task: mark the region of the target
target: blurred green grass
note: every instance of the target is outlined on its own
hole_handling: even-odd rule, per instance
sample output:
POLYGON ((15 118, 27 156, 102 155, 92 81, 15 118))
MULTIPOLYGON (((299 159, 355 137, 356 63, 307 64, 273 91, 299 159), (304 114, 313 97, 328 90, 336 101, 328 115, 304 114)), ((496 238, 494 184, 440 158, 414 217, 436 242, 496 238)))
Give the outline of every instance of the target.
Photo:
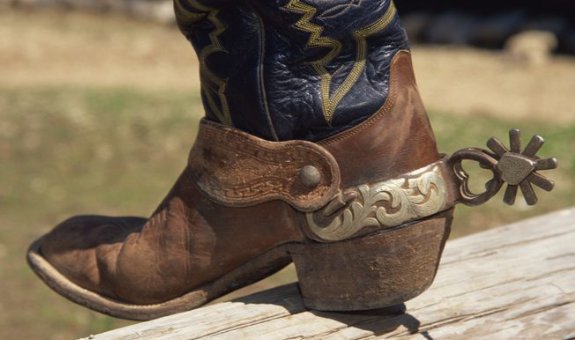
MULTIPOLYGON (((100 315, 76 306, 53 293, 38 280, 24 264, 25 251, 30 242, 70 215, 86 213, 147 216, 165 195, 185 165, 187 154, 196 134, 197 122, 203 113, 198 93, 122 88, 41 87, 15 88, 6 87, 0 89, 0 278, 4 292, 0 298, 0 338, 67 338, 85 336, 121 326, 128 323, 100 315)), ((543 213, 575 205, 575 125, 556 125, 529 121, 513 122, 486 117, 456 117, 433 111, 430 115, 441 152, 451 153, 460 148, 471 146, 483 147, 488 137, 495 136, 508 144, 507 131, 512 127, 521 128, 526 143, 534 132, 543 135, 547 140, 539 155, 557 157, 560 161, 560 168, 549 175, 557 184, 554 193, 538 192, 541 204, 533 208, 521 203, 509 208, 501 203, 501 194, 486 205, 472 209, 460 206, 457 210, 452 237, 457 237, 543 213)), ((273 284, 295 278, 289 270, 271 279, 273 284)), ((265 287, 268 283, 260 283, 257 287, 265 287)))
POLYGON ((57 296, 41 285, 26 266, 24 257, 27 246, 32 240, 51 229, 55 223, 72 214, 85 213, 149 215, 166 193, 185 164, 187 153, 196 133, 196 122, 202 111, 197 94, 155 91, 150 92, 127 89, 39 88, 18 89, 4 88, 0 90, 0 210, 0 279, 4 290, 11 292, 0 296, 0 338, 70 338, 101 332, 126 323, 83 310, 57 296), (8 312, 18 306, 18 313, 8 312), (30 320, 34 320, 34 327, 29 327, 30 320))

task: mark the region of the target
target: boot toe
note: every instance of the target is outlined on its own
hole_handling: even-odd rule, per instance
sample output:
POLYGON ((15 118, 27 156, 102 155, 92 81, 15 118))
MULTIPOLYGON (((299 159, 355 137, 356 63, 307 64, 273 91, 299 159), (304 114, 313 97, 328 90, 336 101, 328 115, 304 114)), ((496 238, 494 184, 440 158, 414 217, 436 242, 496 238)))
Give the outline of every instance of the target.
POLYGON ((78 216, 69 219, 56 226, 52 231, 42 238, 39 251, 46 260, 61 274, 74 283, 92 292, 113 298, 116 297, 110 286, 102 276, 102 270, 110 271, 115 267, 115 255, 120 251, 122 242, 132 233, 138 231, 146 222, 146 218, 130 217, 78 216))

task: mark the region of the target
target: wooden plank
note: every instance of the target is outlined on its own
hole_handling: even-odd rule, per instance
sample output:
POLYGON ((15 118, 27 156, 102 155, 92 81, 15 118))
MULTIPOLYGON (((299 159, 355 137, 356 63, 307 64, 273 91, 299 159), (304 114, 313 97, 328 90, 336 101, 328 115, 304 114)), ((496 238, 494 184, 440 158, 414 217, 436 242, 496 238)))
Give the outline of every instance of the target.
POLYGON ((383 315, 373 311, 360 313, 326 313, 305 310, 295 283, 233 301, 216 304, 191 311, 115 330, 91 337, 95 339, 189 339, 206 338, 229 339, 249 338, 270 339, 337 339, 384 338, 418 339, 441 338, 498 338, 575 339, 575 208, 573 208, 448 242, 436 281, 427 292, 407 303, 407 313, 399 315, 383 315))

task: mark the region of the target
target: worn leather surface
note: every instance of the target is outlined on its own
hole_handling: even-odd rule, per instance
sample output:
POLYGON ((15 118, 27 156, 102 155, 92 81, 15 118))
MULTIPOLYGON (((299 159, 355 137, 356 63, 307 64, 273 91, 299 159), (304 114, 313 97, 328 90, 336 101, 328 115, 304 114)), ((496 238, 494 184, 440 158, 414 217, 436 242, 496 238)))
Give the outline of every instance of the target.
MULTIPOLYGON (((44 237, 41 246, 42 255, 58 270, 72 281, 89 290, 127 303, 140 304, 159 303, 181 295, 217 278, 273 248, 289 242, 310 242, 300 227, 305 221, 305 214, 284 201, 270 200, 247 207, 229 207, 218 203, 199 189, 195 179, 193 164, 199 161, 192 159, 167 196, 150 218, 87 216, 74 217, 62 223, 44 237)), ((392 64, 391 90, 387 102, 379 112, 358 126, 316 145, 316 149, 323 149, 335 158, 342 175, 340 189, 363 182, 369 183, 395 177, 402 173, 411 171, 438 160, 434 139, 418 95, 411 68, 410 53, 403 51, 396 55, 392 64)), ((200 152, 193 157, 207 157, 200 152)))
POLYGON ((314 143, 303 141, 271 142, 256 137, 243 132, 204 120, 201 124, 196 142, 189 156, 189 165, 194 181, 198 187, 212 199, 221 204, 229 206, 249 206, 276 199, 282 200, 300 211, 313 211, 325 206, 336 193, 340 185, 339 167, 332 155, 323 148, 314 143), (320 174, 318 183, 313 186, 306 186, 302 179, 302 170, 305 166, 314 167, 320 174))
POLYGON ((186 168, 164 201, 149 219, 123 217, 115 218, 99 216, 78 216, 63 222, 45 237, 41 246, 42 253, 52 265, 74 282, 85 288, 118 300, 136 304, 149 304, 162 302, 179 296, 217 278, 280 244, 292 241, 301 241, 304 237, 294 222, 294 210, 288 205, 279 201, 270 201, 251 208, 229 208, 216 204, 198 191, 192 180, 190 169, 186 168))
POLYGON ((390 63, 396 52, 408 46, 406 35, 400 24, 395 8, 390 0, 225 0, 175 0, 176 17, 181 30, 194 47, 199 56, 203 101, 208 119, 226 124, 268 140, 287 140, 296 139, 317 141, 356 125, 373 114, 382 106, 388 95, 390 63))
POLYGON ((376 178, 383 180, 396 177, 434 162, 440 158, 431 126, 417 88, 410 53, 401 50, 392 61, 391 84, 387 101, 374 115, 354 128, 322 141, 318 143, 327 149, 337 160, 345 160, 346 167, 340 166, 343 188, 369 182, 376 178))

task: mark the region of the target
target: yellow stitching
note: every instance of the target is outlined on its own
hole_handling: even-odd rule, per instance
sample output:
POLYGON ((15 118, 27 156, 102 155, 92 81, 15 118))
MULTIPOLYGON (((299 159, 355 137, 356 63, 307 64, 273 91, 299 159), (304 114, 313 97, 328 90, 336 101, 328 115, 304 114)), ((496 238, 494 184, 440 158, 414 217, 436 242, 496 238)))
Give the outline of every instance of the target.
POLYGON ((287 9, 299 14, 303 14, 301 18, 294 24, 294 27, 310 34, 306 47, 325 47, 330 48, 330 52, 322 58, 311 63, 312 67, 321 77, 321 85, 322 107, 326 121, 330 123, 333 115, 334 107, 331 103, 329 94, 330 90, 332 77, 325 67, 341 52, 341 43, 334 39, 328 37, 322 36, 323 31, 323 27, 309 22, 316 15, 317 9, 309 5, 303 3, 298 0, 292 0, 284 7, 287 9))
POLYGON ((203 18, 205 17, 205 13, 196 13, 190 10, 189 10, 182 5, 181 0, 174 0, 175 5, 175 9, 176 15, 178 19, 183 19, 184 24, 185 23, 195 23, 199 21, 203 18))
POLYGON ((321 79, 320 85, 322 100, 322 109, 326 122, 330 124, 337 106, 358 80, 365 67, 366 62, 367 48, 366 39, 370 36, 383 30, 390 24, 396 13, 395 4, 391 2, 383 17, 368 26, 353 33, 357 46, 356 59, 350 72, 336 91, 332 97, 330 93, 332 79, 332 75, 327 71, 326 67, 340 52, 342 47, 340 42, 332 38, 321 36, 324 28, 309 21, 316 15, 317 9, 298 0, 291 0, 284 8, 303 15, 293 26, 298 29, 311 34, 305 47, 326 47, 331 48, 330 52, 322 58, 311 63, 315 71, 320 75, 321 79))
POLYGON ((365 67, 367 52, 367 47, 366 38, 383 30, 391 23, 396 13, 396 9, 393 2, 391 2, 383 17, 374 23, 358 31, 354 32, 354 36, 357 44, 357 52, 356 61, 348 76, 335 93, 333 101, 338 104, 351 89, 355 83, 356 83, 365 67))
MULTIPOLYGON (((205 77, 217 86, 217 93, 222 107, 221 110, 215 105, 210 105, 213 112, 222 123, 231 126, 232 124, 230 111, 225 93, 227 85, 227 80, 221 79, 214 74, 207 66, 206 61, 207 57, 212 54, 218 52, 222 52, 227 53, 218 38, 226 30, 226 26, 217 18, 219 11, 213 8, 209 13, 207 19, 214 25, 215 29, 209 33, 209 37, 212 44, 204 48, 199 54, 200 66, 203 71, 205 77)), ((207 98, 211 95, 207 92, 212 89, 208 88, 203 84, 207 98)))
MULTIPOLYGON (((227 28, 223 22, 217 17, 219 13, 218 9, 211 8, 200 3, 196 0, 187 0, 192 9, 202 12, 201 17, 203 18, 207 14, 207 19, 213 24, 214 28, 208 35, 211 44, 203 48, 199 53, 200 68, 203 80, 201 86, 209 107, 221 123, 232 126, 231 114, 225 93, 227 85, 227 79, 221 79, 208 68, 206 61, 207 58, 214 53, 219 52, 227 53, 228 51, 224 48, 219 40, 219 36, 226 31, 227 28), (221 105, 221 109, 217 106, 214 96, 215 91, 221 105), (215 86, 209 86, 211 84, 215 86)), ((180 4, 179 0, 175 0, 177 8, 181 8, 190 17, 195 13, 187 10, 180 4)))
POLYGON ((275 126, 271 117, 265 84, 264 73, 264 65, 263 61, 266 48, 266 42, 265 35, 264 24, 261 17, 257 15, 258 26, 258 30, 260 43, 260 50, 258 56, 258 63, 259 67, 258 72, 258 92, 260 96, 271 133, 274 140, 278 141, 279 139, 275 126))
POLYGON ((315 16, 317 9, 311 6, 300 2, 300 0, 291 0, 286 6, 286 8, 303 15, 293 26, 311 34, 306 46, 309 47, 328 47, 332 50, 328 54, 318 61, 314 62, 317 66, 325 65, 339 54, 341 47, 341 43, 333 38, 320 36, 323 32, 323 27, 312 23, 309 21, 315 16))

